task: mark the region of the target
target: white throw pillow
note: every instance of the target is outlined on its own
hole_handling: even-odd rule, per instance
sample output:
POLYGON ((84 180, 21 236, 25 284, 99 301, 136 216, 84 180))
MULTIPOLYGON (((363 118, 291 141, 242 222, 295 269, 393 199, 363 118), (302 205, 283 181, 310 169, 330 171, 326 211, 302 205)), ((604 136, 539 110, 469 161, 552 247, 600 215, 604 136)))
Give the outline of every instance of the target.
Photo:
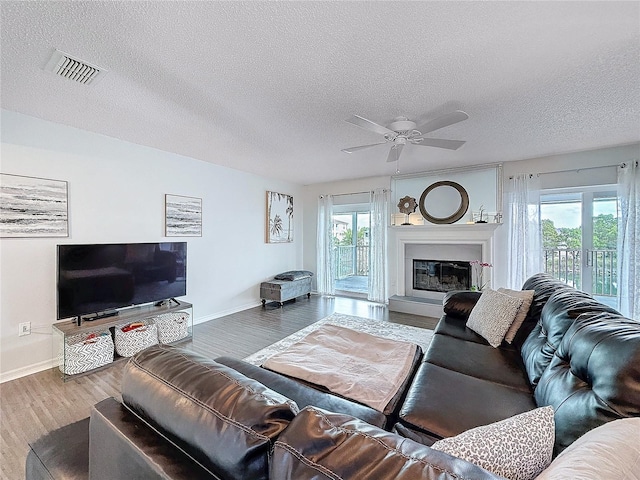
POLYGON ((497 348, 501 343, 505 336, 523 302, 522 299, 514 297, 489 289, 485 289, 470 314, 466 326, 480 335, 487 340, 490 345, 497 348))
POLYGON ((640 480, 640 418, 628 418, 608 422, 586 433, 564 450, 536 480, 561 480, 594 479, 640 480))
POLYGON ((535 409, 492 424, 471 429, 456 436, 437 441, 431 447, 479 466, 491 472, 511 480, 529 480, 534 478, 548 466, 552 459, 555 437, 554 410, 549 406, 535 409))
POLYGON ((511 344, 515 338, 517 332, 522 325, 528 313, 533 300, 535 290, 512 290, 504 288, 499 288, 497 291, 513 297, 521 298, 523 302, 516 315, 514 321, 509 328, 505 336, 504 340, 511 344))

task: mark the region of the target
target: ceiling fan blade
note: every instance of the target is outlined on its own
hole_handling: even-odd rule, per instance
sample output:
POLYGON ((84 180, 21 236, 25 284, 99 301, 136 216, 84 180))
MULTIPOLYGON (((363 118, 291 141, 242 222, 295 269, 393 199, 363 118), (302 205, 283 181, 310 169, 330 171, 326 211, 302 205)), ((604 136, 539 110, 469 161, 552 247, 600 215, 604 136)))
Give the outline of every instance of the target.
POLYGON ((381 142, 373 144, 372 144, 347 148, 340 150, 343 152, 348 153, 352 153, 355 151, 372 147, 374 146, 386 144, 388 142, 381 142))
POLYGON ((419 131, 424 135, 425 134, 436 130, 465 120, 469 118, 468 114, 462 111, 454 111, 454 112, 441 116, 422 125, 416 128, 419 131))
POLYGON ((394 162, 398 161, 404 145, 393 145, 390 150, 387 160, 387 162, 394 162))
POLYGON ((413 143, 413 145, 420 146, 427 146, 432 147, 443 148, 452 150, 456 150, 466 143, 465 141, 453 140, 440 139, 426 138, 422 138, 422 142, 418 143, 413 143))
POLYGON ((353 115, 352 117, 346 120, 346 121, 364 129, 383 135, 390 134, 394 136, 396 135, 396 132, 362 117, 357 115, 353 115))

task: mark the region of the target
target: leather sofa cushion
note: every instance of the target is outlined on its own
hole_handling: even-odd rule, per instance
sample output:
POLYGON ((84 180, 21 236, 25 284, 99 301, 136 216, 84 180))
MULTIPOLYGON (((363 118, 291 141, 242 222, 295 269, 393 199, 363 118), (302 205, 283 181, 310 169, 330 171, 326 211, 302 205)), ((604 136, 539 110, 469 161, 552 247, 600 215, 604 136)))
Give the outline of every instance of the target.
POLYGON ((541 376, 550 363, 554 354, 566 332, 577 317, 583 313, 594 312, 607 312, 618 314, 616 310, 597 301, 585 293, 568 287, 562 289, 551 295, 542 310, 540 320, 524 343, 521 352, 530 382, 535 388, 541 376))
POLYGON ((285 376, 231 357, 219 357, 214 360, 219 363, 226 365, 276 391, 295 401, 300 409, 310 405, 316 406, 330 411, 348 414, 376 426, 384 428, 386 423, 386 416, 372 408, 317 389, 285 376))
POLYGON ((577 291, 565 283, 560 281, 547 273, 538 273, 527 279, 524 284, 521 290, 534 290, 534 296, 527 316, 527 320, 537 322, 541 315, 542 309, 552 295, 560 290, 569 290, 573 292, 577 291))
POLYGON ((319 480, 323 479, 394 480, 436 479, 441 480, 466 478, 483 479, 499 478, 472 464, 370 425, 347 415, 332 413, 308 406, 294 419, 275 444, 271 468, 271 477, 280 480, 319 480))
POLYGON ((620 316, 608 313, 583 314, 571 325, 554 355, 547 370, 543 373, 535 393, 536 402, 540 405, 553 405, 556 411, 556 453, 561 451, 586 432, 606 422, 625 417, 640 416, 640 323, 620 316))
POLYGON ((415 430, 425 432, 433 437, 441 438, 453 436, 475 427, 492 423, 535 408, 533 394, 467 375, 429 363, 423 363, 418 370, 400 412, 400 422, 406 426, 415 430))
POLYGON ((516 334, 513 343, 517 348, 521 348, 526 339, 529 337, 530 333, 539 322, 543 308, 551 296, 561 290, 567 290, 575 293, 575 289, 546 273, 538 273, 526 280, 521 290, 534 290, 534 294, 531 305, 522 325, 516 334))
POLYGON ((164 346, 153 346, 134 356, 124 367, 122 383, 122 401, 133 411, 209 470, 226 478, 242 478, 267 479, 269 452, 274 440, 287 426, 298 410, 295 402, 230 368, 183 349, 164 346))
POLYGON ((518 351, 511 349, 494 348, 488 345, 465 341, 445 335, 435 334, 425 357, 425 361, 463 374, 520 390, 529 394, 533 394, 518 351))

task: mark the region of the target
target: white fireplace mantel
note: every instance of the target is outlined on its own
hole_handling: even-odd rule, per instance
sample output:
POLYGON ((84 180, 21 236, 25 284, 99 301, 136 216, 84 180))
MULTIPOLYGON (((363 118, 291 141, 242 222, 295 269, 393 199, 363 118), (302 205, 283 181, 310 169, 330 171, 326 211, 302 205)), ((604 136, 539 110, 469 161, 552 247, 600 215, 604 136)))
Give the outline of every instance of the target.
MULTIPOLYGON (((495 231, 501 224, 492 223, 484 224, 470 224, 393 226, 389 227, 388 245, 389 259, 389 290, 391 295, 406 296, 406 292, 404 267, 405 263, 405 246, 410 245, 435 245, 439 244, 456 245, 478 245, 481 249, 481 261, 494 264, 493 239, 495 231)), ((491 286, 490 271, 487 277, 488 285, 491 286)))

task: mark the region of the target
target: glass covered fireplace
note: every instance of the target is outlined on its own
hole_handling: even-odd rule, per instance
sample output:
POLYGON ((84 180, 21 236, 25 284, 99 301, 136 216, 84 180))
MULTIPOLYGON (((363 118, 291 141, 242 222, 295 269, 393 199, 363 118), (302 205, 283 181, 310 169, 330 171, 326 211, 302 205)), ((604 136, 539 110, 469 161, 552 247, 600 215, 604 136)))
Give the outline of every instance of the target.
POLYGON ((453 290, 468 290, 471 285, 471 264, 467 261, 431 260, 413 259, 413 290, 420 290, 442 292, 447 292, 453 290))

